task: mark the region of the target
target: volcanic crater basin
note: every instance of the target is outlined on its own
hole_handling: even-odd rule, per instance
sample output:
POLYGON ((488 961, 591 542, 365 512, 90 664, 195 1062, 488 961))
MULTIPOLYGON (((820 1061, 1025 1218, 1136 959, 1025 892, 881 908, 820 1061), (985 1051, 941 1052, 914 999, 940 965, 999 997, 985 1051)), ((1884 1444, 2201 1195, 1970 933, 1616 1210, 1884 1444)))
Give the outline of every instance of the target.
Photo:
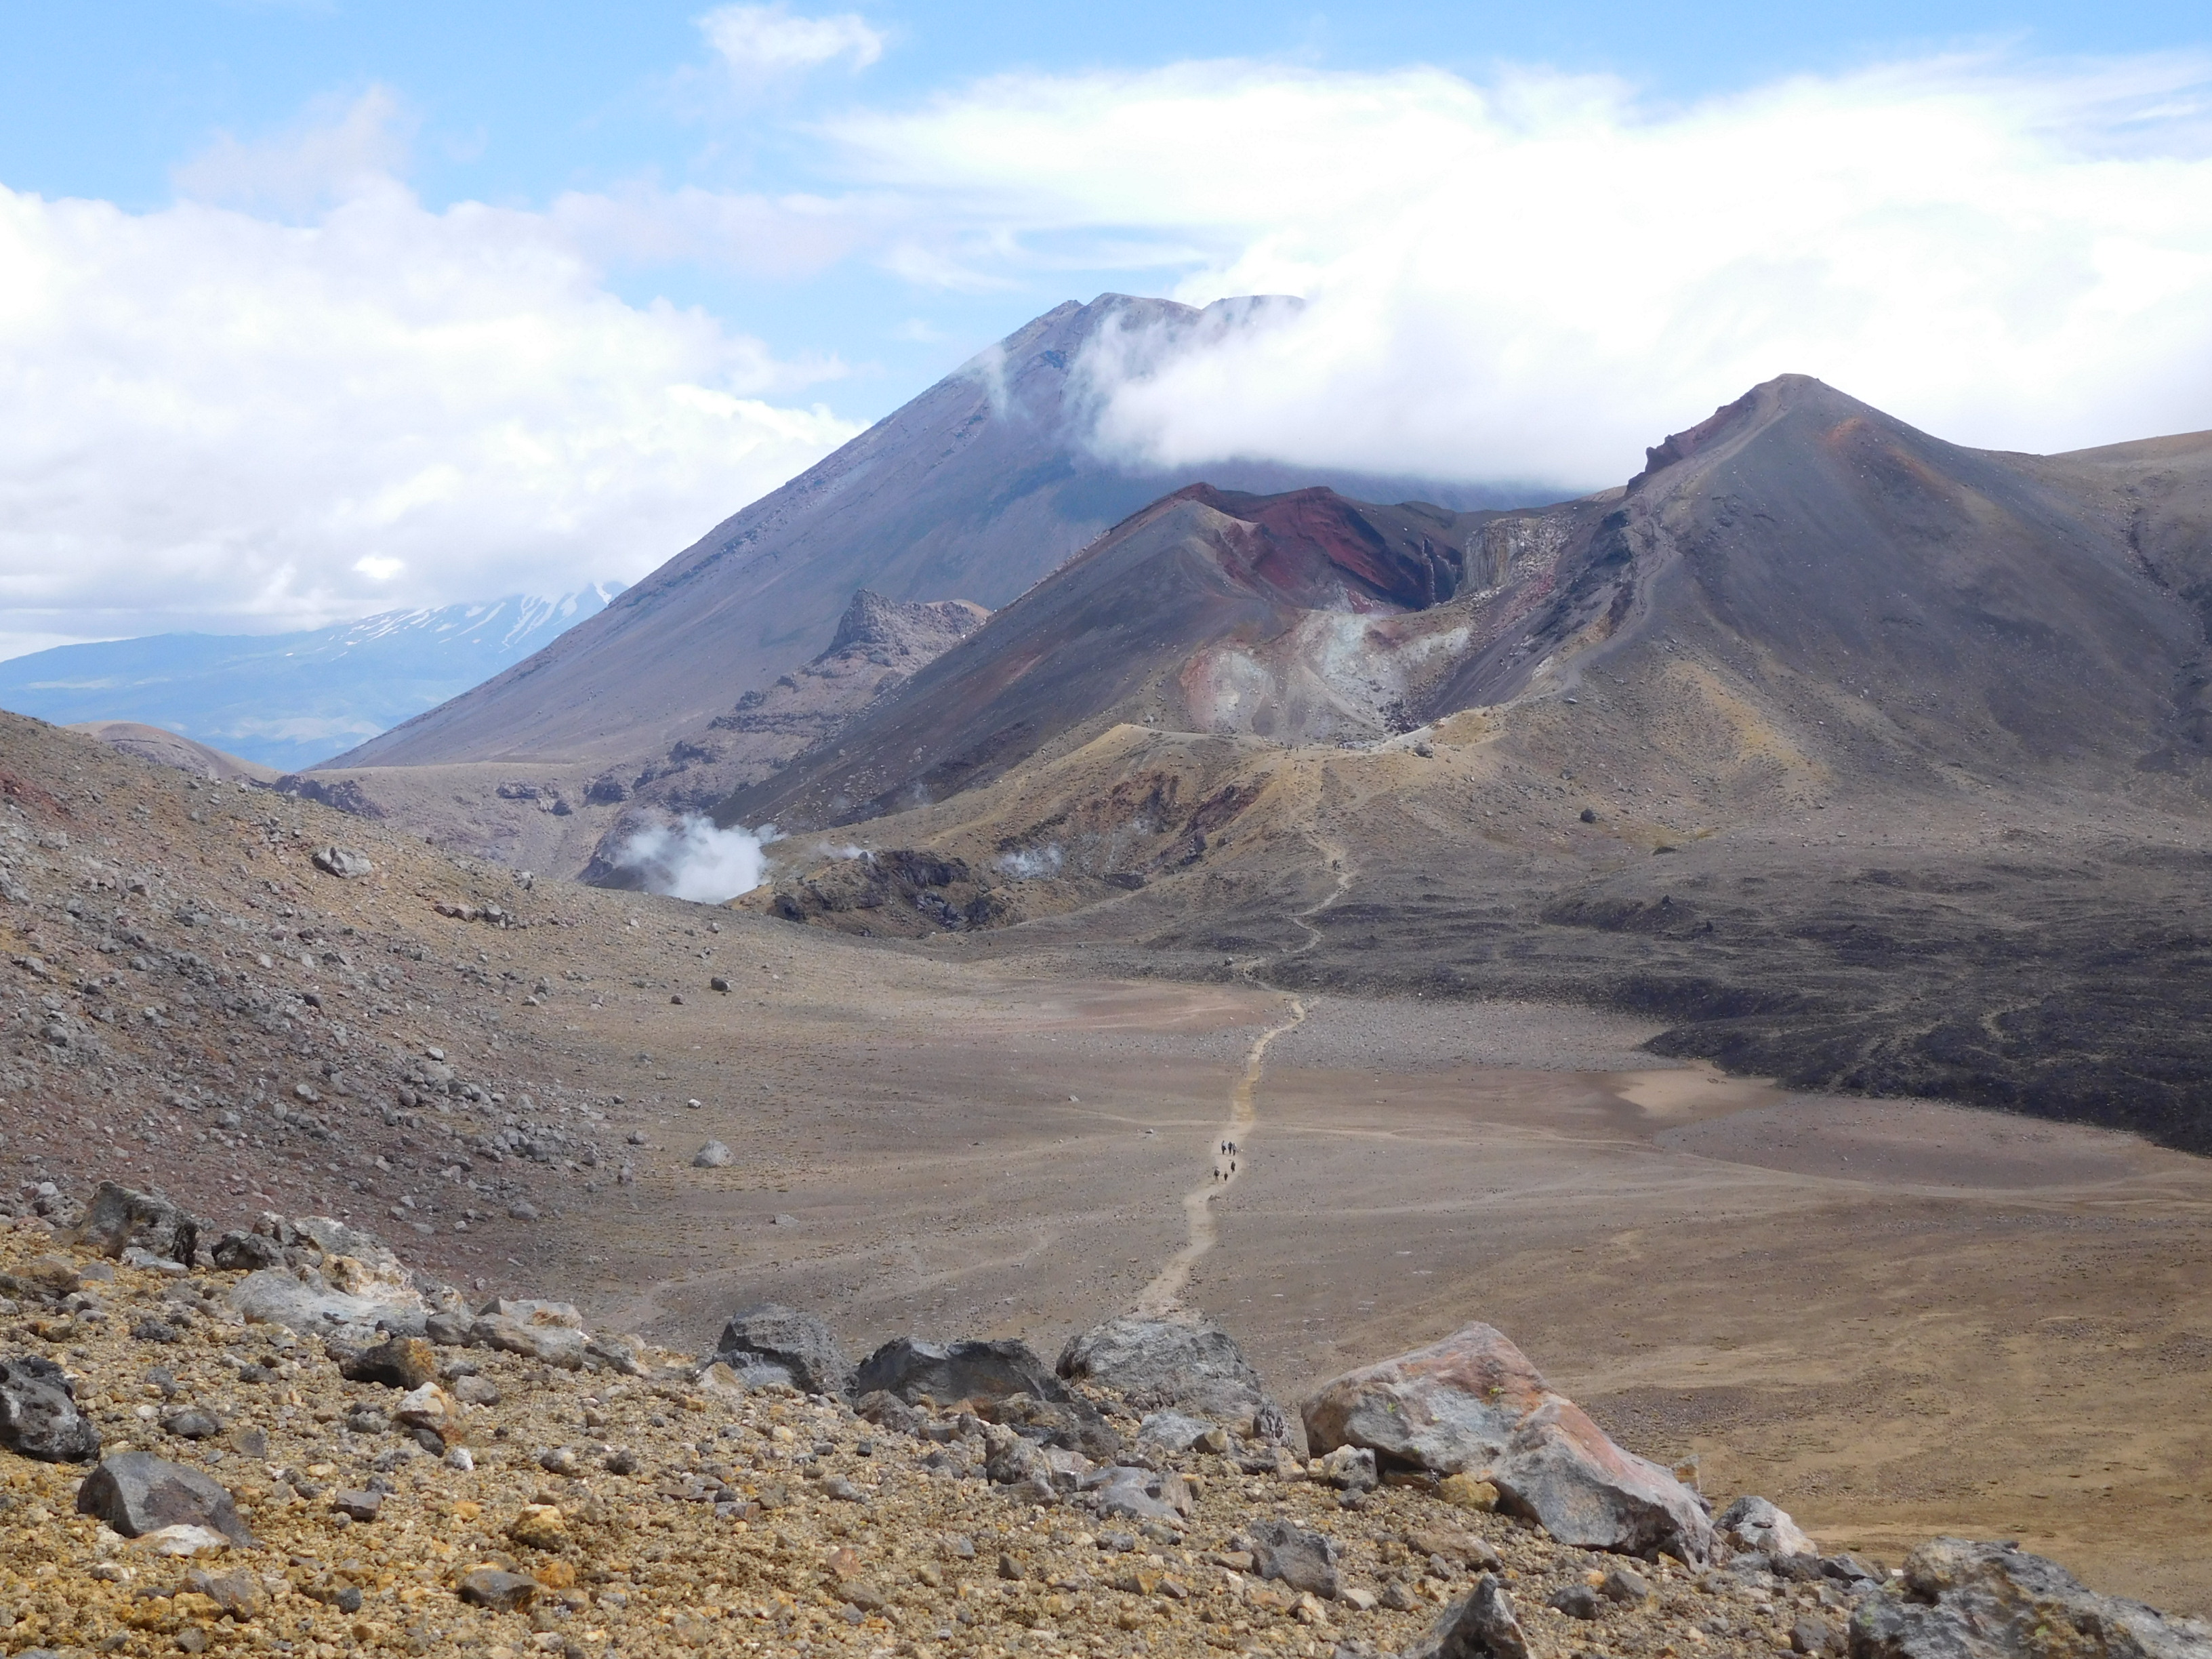
MULTIPOLYGON (((1708 1493, 1767 1492, 1827 1543, 1893 1559, 1933 1532, 2016 1537, 2097 1583, 2181 1612, 2212 1608, 2203 1397, 2212 1358, 2212 1165, 2124 1134, 1932 1103, 1814 1096, 1658 1060, 1638 1046, 1657 1026, 1578 1008, 1303 994, 1306 1017, 1269 1047, 1231 1180, 1208 1200, 1218 1242, 1195 1262, 1184 1297, 1227 1324, 1283 1399, 1343 1369, 1484 1319, 1504 1330, 1626 1446, 1668 1464, 1695 1456, 1708 1493)), ((1042 1349, 1129 1304, 1185 1240, 1184 1194, 1211 1179, 1233 1089, 1258 1036, 1283 1024, 1289 996, 1249 980, 1205 987, 1087 977, 1079 949, 962 967, 863 942, 848 946, 834 1000, 775 993, 625 1012, 617 1023, 657 1055, 653 1162, 612 1201, 571 1216, 559 1272, 609 1322, 696 1349, 740 1303, 773 1298, 822 1312, 856 1352, 893 1336, 1021 1336, 1042 1349), (766 1087, 684 1109, 741 1050, 766 1087), (695 1144, 712 1134, 740 1151, 729 1170, 690 1170, 695 1144)))

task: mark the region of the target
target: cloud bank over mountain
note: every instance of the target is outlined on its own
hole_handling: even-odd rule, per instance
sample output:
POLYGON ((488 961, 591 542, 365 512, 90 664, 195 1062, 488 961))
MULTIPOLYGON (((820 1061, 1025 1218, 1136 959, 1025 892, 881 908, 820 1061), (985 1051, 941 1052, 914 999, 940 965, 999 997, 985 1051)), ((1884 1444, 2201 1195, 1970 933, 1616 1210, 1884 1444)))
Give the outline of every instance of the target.
POLYGON ((975 281, 1043 256, 1185 263, 1171 293, 1194 303, 1243 293, 1303 295, 1304 311, 1165 364, 1136 341, 1096 356, 1105 444, 1158 465, 1231 455, 1471 477, 1597 480, 1632 471, 1642 443, 1781 370, 1814 373, 1967 442, 2051 450, 2212 422, 2212 121, 2206 113, 2212 65, 2195 58, 2043 66, 1957 58, 1785 82, 1685 106, 1649 109, 1619 82, 1512 70, 1481 85, 1433 69, 1362 76, 1234 64, 985 82, 914 112, 854 115, 836 125, 854 172, 877 187, 965 202, 967 224, 933 251, 975 281))
POLYGON ((1205 301, 1235 294, 1292 294, 1307 303, 1198 347, 1108 335, 1084 362, 1100 450, 1157 469, 1230 459, 1569 489, 1626 475, 1648 441, 1779 371, 1813 373, 1960 441, 2043 451, 2212 424, 2212 64, 2194 56, 2034 63, 1999 56, 1929 58, 1659 106, 1619 82, 1506 66, 1477 78, 1428 67, 1361 73, 1254 60, 988 77, 904 100, 876 88, 889 40, 858 17, 749 5, 706 13, 684 96, 715 84, 753 149, 718 128, 694 177, 627 176, 560 188, 542 202, 428 204, 407 184, 416 118, 403 94, 380 86, 309 108, 290 130, 214 142, 177 172, 178 201, 152 211, 0 190, 0 650, 178 629, 307 628, 375 610, 639 577, 720 519, 810 465, 914 388, 839 377, 889 340, 944 338, 939 374, 967 349, 915 313, 986 315, 977 344, 1055 302, 1110 289, 1205 301), (764 295, 817 289, 828 314, 811 350, 775 343, 764 295), (817 86, 811 104, 753 96, 744 76, 817 86), (720 295, 711 306, 647 298, 665 276, 672 291, 720 295))

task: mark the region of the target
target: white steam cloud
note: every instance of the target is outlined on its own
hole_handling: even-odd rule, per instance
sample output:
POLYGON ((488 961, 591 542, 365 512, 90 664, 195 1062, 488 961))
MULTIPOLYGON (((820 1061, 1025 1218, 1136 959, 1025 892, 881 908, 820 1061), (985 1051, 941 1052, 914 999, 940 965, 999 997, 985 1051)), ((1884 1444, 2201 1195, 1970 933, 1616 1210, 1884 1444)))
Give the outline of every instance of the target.
POLYGON ((1263 64, 1183 64, 1147 72, 996 78, 910 112, 852 116, 836 129, 863 177, 946 204, 947 225, 926 251, 981 282, 1018 264, 1184 270, 1177 298, 1283 292, 1309 303, 1162 362, 1147 342, 1103 341, 1088 365, 1099 394, 1098 442, 1109 452, 1177 466, 1237 455, 1466 478, 1616 483, 1641 465, 1641 449, 1779 372, 1808 372, 1951 439, 2047 450, 2212 426, 2212 61, 2175 58, 2024 66, 1990 58, 1939 58, 1651 110, 1617 82, 1528 72, 1478 83, 1438 70, 1339 75, 1263 64))
POLYGON ((672 824, 656 824, 641 829, 624 843, 614 860, 619 867, 638 871, 647 890, 656 894, 707 903, 720 903, 760 885, 766 871, 765 845, 775 836, 771 827, 757 833, 739 827, 721 830, 705 816, 689 816, 672 824))

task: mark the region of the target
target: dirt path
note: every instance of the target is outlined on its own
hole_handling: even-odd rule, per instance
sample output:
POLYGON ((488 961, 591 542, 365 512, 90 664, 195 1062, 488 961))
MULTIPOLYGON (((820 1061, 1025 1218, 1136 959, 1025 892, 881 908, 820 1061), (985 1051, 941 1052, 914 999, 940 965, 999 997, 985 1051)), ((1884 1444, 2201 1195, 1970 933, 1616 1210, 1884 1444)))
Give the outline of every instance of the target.
MULTIPOLYGON (((1248 1052, 1244 1066, 1231 1091, 1230 1114, 1212 1142, 1206 1182, 1187 1193, 1182 1201, 1187 1221, 1187 1240, 1139 1294, 1138 1310, 1156 1315, 1176 1306, 1198 1261, 1214 1248, 1219 1234, 1212 1205, 1243 1174, 1246 1136, 1258 1123, 1255 1096, 1264 1069, 1267 1051, 1276 1039, 1299 1026, 1308 1016, 1304 1000, 1292 995, 1285 1018, 1257 1036, 1248 1052)), ((1341 846, 1316 837, 1316 843, 1334 875, 1333 888, 1321 901, 1290 916, 1308 935, 1303 943, 1278 953, 1276 962, 1305 953, 1317 943, 1321 934, 1311 919, 1341 899, 1353 876, 1341 846)), ((1239 976, 1256 984, 1255 973, 1266 959, 1255 958, 1239 965, 1239 976)))

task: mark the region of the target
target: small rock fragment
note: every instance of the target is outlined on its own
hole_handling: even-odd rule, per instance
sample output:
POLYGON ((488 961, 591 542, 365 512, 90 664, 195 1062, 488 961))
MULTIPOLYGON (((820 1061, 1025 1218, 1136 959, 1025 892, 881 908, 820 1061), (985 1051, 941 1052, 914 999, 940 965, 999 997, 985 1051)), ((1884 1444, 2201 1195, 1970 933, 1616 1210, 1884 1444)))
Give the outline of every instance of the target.
POLYGON ((1601 1612, 1598 1592, 1586 1583, 1564 1586, 1547 1598, 1547 1605, 1558 1611, 1577 1620, 1595 1620, 1601 1612))
POLYGON ((1600 1595, 1619 1605, 1640 1605, 1650 1595, 1649 1586, 1642 1576, 1626 1567, 1615 1566, 1607 1571, 1597 1589, 1600 1595))
POLYGON ((173 1413, 162 1419, 161 1425, 167 1432, 185 1439, 198 1440, 210 1438, 222 1432, 223 1424, 216 1414, 204 1408, 193 1407, 173 1413))
POLYGON ((465 1603, 498 1612, 518 1612, 526 1610, 537 1599, 540 1589, 535 1581, 526 1577, 491 1567, 478 1567, 462 1574, 459 1585, 459 1598, 465 1603))
POLYGON ((368 1522, 378 1519, 383 1496, 376 1492, 356 1490, 340 1490, 334 1494, 331 1507, 335 1511, 347 1516, 356 1522, 368 1522))

